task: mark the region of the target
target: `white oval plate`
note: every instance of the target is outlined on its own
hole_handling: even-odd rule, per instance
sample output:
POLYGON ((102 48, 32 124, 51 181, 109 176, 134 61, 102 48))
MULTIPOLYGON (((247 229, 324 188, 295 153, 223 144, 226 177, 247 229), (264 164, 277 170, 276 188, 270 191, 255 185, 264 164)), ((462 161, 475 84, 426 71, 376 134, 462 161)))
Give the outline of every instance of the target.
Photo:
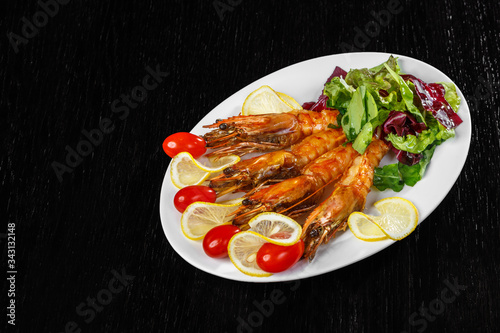
MULTIPOLYGON (((245 275, 235 268, 229 259, 214 259, 207 256, 202 249, 202 241, 190 241, 182 233, 180 226, 181 215, 173 206, 173 199, 178 189, 170 181, 170 165, 164 177, 160 198, 160 215, 164 232, 168 240, 176 252, 190 264, 208 273, 232 280, 252 282, 267 282, 286 281, 306 278, 326 273, 357 262, 380 251, 394 243, 390 240, 375 242, 366 242, 359 240, 348 230, 339 234, 327 244, 320 247, 312 264, 302 260, 289 270, 269 277, 260 278, 245 275)), ((277 71, 256 81, 232 95, 210 112, 193 128, 192 132, 199 135, 208 132, 201 126, 213 123, 217 119, 237 115, 241 112, 242 105, 248 94, 263 85, 268 85, 277 91, 283 92, 293 97, 300 103, 317 100, 322 91, 325 82, 337 65, 347 71, 352 68, 368 68, 373 67, 387 60, 391 54, 366 52, 341 54, 321 57, 301 62, 277 71)), ((456 137, 438 146, 423 179, 413 187, 406 186, 399 194, 389 190, 380 192, 373 188, 367 199, 366 212, 375 213, 370 208, 375 201, 392 196, 400 196, 413 202, 419 211, 420 223, 438 206, 452 188, 462 169, 468 153, 471 136, 471 122, 469 108, 463 95, 457 86, 457 91, 462 100, 458 114, 464 122, 456 128, 456 137)), ((398 57, 401 70, 405 73, 412 74, 426 82, 452 82, 447 76, 437 69, 421 61, 409 57, 393 54, 398 57)), ((390 153, 382 160, 381 166, 395 162, 394 154, 390 153)))

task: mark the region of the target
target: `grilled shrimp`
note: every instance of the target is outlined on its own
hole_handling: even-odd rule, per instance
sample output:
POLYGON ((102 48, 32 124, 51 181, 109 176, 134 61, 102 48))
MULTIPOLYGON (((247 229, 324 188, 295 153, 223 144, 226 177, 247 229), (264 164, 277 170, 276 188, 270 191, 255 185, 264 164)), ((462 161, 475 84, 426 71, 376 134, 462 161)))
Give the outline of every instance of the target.
POLYGON ((350 167, 337 184, 331 195, 323 202, 313 210, 304 223, 302 237, 305 243, 304 258, 309 258, 310 262, 314 257, 319 245, 323 243, 327 243, 339 230, 345 230, 347 218, 353 211, 363 211, 367 195, 373 183, 374 169, 379 163, 388 150, 388 146, 382 141, 374 138, 363 155, 356 157, 350 167))
POLYGON ((244 229, 251 218, 258 214, 263 212, 272 211, 291 216, 295 216, 305 212, 314 208, 321 196, 325 185, 340 178, 343 173, 349 166, 355 157, 359 155, 352 147, 350 143, 345 146, 340 146, 324 154, 306 166, 302 171, 302 175, 259 190, 246 196, 242 206, 234 212, 233 224, 241 226, 244 229))
POLYGON ((279 150, 288 147, 293 144, 299 142, 302 138, 326 129, 329 124, 339 125, 337 122, 338 110, 324 110, 321 112, 297 110, 285 113, 244 116, 237 116, 217 121, 213 124, 204 126, 206 128, 212 128, 213 130, 205 134, 204 138, 207 143, 206 147, 214 149, 221 148, 208 154, 210 156, 222 156, 230 154, 235 154, 241 156, 249 153, 279 150))
POLYGON ((345 136, 343 130, 341 129, 328 129, 304 138, 301 142, 292 146, 291 151, 281 150, 272 152, 243 161, 225 169, 221 175, 211 179, 210 186, 216 191, 218 196, 239 190, 244 191, 248 191, 256 187, 269 179, 286 179, 300 175, 300 171, 303 167, 323 154, 345 142, 345 136))

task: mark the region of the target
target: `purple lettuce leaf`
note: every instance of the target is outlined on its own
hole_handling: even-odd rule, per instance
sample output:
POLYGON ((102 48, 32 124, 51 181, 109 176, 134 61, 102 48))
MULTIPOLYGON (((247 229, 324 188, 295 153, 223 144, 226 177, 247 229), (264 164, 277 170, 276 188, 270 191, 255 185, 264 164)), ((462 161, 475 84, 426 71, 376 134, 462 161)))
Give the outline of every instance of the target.
MULTIPOLYGON (((427 126, 423 123, 417 122, 413 116, 407 112, 397 111, 391 111, 387 119, 383 125, 383 131, 385 134, 394 133, 398 135, 398 136, 415 135, 422 132, 427 126)), ((410 166, 419 162, 421 158, 421 154, 416 154, 396 149, 391 143, 386 141, 396 155, 399 162, 410 166)))
MULTIPOLYGON (((322 93, 319 97, 317 102, 307 102, 302 105, 303 108, 307 110, 314 111, 321 111, 325 109, 331 109, 326 106, 327 99, 328 101, 328 96, 327 96, 322 93)), ((329 82, 335 77, 345 78, 347 74, 347 72, 341 68, 337 66, 336 66, 333 72, 330 76, 325 83, 325 85, 329 82)))
POLYGON ((444 86, 438 83, 432 83, 428 84, 412 75, 400 75, 404 80, 412 82, 421 101, 423 108, 427 111, 431 112, 436 119, 447 129, 455 128, 462 123, 462 120, 445 99, 445 90, 444 86))

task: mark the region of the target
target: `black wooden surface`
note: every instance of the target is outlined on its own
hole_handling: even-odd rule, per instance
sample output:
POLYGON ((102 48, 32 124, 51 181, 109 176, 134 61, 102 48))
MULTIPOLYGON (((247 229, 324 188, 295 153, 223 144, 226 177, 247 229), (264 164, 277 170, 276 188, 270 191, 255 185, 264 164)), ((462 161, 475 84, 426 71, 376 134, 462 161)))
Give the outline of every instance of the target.
MULTIPOLYGON (((15 297, 7 297, 10 286, 5 279, 1 297, 4 311, 10 298, 16 301, 15 325, 1 325, 9 332, 275 332, 497 332, 500 323, 499 250, 499 82, 498 66, 500 5, 495 1, 460 0, 454 1, 315 1, 307 2, 223 0, 219 1, 64 1, 48 15, 39 14, 43 7, 35 1, 10 0, 2 4, 0 77, 2 114, 7 110, 7 121, 2 121, 1 189, 9 196, 2 201, 4 221, 15 223, 15 297), (417 58, 442 70, 460 87, 469 102, 473 131, 469 155, 463 171, 446 198, 418 229, 404 240, 363 261, 331 273, 293 283, 253 284, 226 280, 201 271, 188 264, 172 249, 162 230, 159 215, 159 192, 170 159, 162 152, 161 143, 171 132, 188 131, 208 112, 233 93, 261 77, 286 66, 315 57, 346 52, 353 47, 362 51, 392 52, 417 58), (84 137, 81 131, 97 129, 102 119, 109 119, 114 129, 59 181, 53 169, 53 161, 64 163, 67 146, 74 149, 84 137), (128 113, 112 113, 112 103, 141 85, 149 67, 169 73, 128 113), (357 36, 375 20, 373 13, 394 9, 369 39, 357 36), (438 307, 443 291, 455 282, 461 286, 455 295, 445 292, 448 302, 443 309, 438 307), (282 292, 279 304, 269 307, 274 291, 282 292), (35 17, 40 28, 23 27, 35 17), (92 299, 98 297, 107 304, 92 306, 92 299), (116 275, 128 276, 119 284, 116 275)), ((6 238, 2 234, 3 268, 8 259, 6 238)))

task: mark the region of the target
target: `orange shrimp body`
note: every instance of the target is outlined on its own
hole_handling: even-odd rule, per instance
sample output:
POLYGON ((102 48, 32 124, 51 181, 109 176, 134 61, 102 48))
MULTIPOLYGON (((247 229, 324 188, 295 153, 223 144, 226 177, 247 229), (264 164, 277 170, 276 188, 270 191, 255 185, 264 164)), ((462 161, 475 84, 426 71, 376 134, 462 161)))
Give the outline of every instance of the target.
POLYGON ((347 218, 353 211, 363 211, 367 195, 373 183, 374 170, 387 152, 389 148, 383 141, 374 138, 363 155, 356 157, 349 168, 338 183, 331 195, 311 212, 303 226, 302 238, 305 244, 304 258, 309 258, 310 262, 314 257, 319 245, 328 242, 335 234, 338 230, 345 230, 347 218))
POLYGON ((337 122, 338 110, 324 110, 320 112, 300 110, 296 110, 285 113, 244 116, 237 116, 218 121, 211 125, 203 126, 214 129, 203 136, 207 143, 206 148, 218 149, 208 154, 208 156, 222 156, 232 154, 242 156, 249 153, 279 150, 290 146, 298 142, 305 137, 323 130, 327 129, 329 124, 339 125, 337 122))
POLYGON ((296 216, 315 207, 323 192, 323 187, 330 182, 340 178, 340 177, 349 166, 354 158, 359 155, 352 147, 351 144, 344 146, 340 146, 324 154, 303 168, 302 175, 259 190, 246 196, 243 204, 234 214, 233 224, 241 226, 244 230, 249 220, 256 215, 263 212, 272 211, 291 216, 296 216))
POLYGON ((211 179, 210 186, 216 191, 218 196, 235 191, 248 191, 270 179, 287 179, 299 175, 300 171, 303 167, 323 154, 345 142, 346 138, 342 129, 328 129, 311 135, 305 138, 300 142, 292 146, 290 151, 283 150, 272 152, 243 161, 225 169, 221 175, 211 179))

